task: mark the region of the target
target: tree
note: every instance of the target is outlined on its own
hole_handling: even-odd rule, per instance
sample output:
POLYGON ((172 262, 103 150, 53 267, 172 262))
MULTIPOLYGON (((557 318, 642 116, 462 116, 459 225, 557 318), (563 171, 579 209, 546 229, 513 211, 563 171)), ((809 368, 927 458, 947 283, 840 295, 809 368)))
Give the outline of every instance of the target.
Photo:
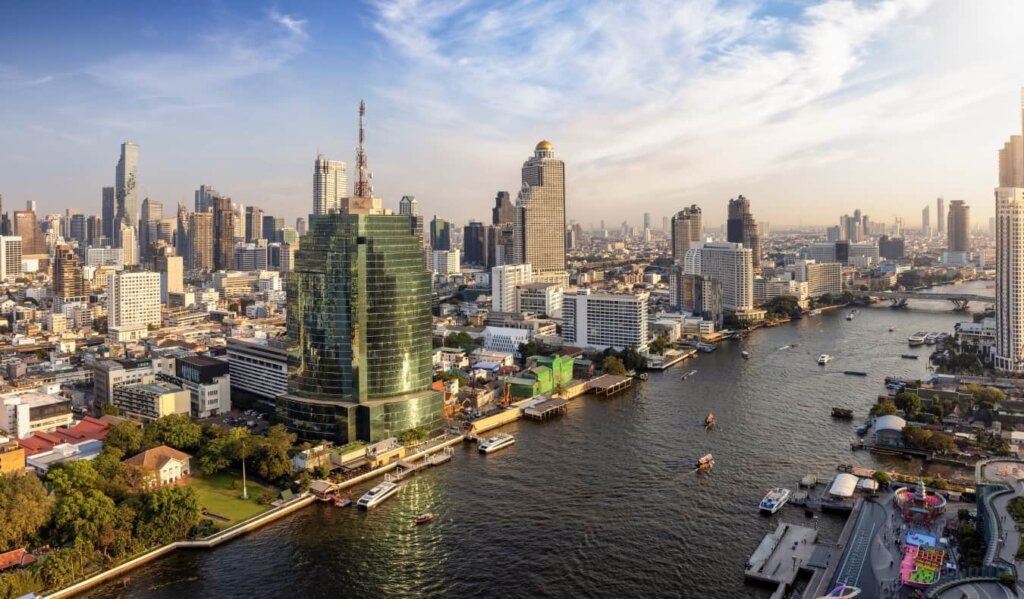
POLYGON ((997 388, 991 387, 983 387, 979 385, 969 385, 965 390, 973 396, 974 402, 978 404, 984 403, 993 406, 1002 403, 1006 398, 1006 394, 997 388))
POLYGON ((48 471, 47 479, 57 496, 67 495, 73 492, 97 489, 101 486, 101 478, 90 461, 82 460, 58 463, 48 471))
POLYGON ((72 542, 76 545, 90 550, 97 547, 102 529, 109 524, 115 515, 116 507, 113 500, 97 489, 88 489, 81 491, 74 491, 60 498, 54 510, 53 522, 61 542, 72 542))
POLYGON ((799 299, 791 295, 781 295, 772 298, 763 305, 769 315, 779 317, 787 317, 799 308, 799 299))
POLYGON ((135 423, 126 421, 116 424, 109 429, 106 439, 104 441, 104 448, 110 447, 119 449, 124 456, 132 456, 138 453, 142 448, 144 440, 144 433, 142 428, 135 423))
POLYGON ((53 500, 48 495, 40 480, 34 476, 0 476, 0 515, 0 552, 14 549, 24 545, 30 540, 36 537, 41 528, 49 521, 53 506, 53 500))
POLYGON ((887 400, 875 404, 868 413, 872 416, 876 416, 891 415, 896 413, 897 409, 895 405, 892 401, 887 400))
POLYGON ((920 412, 923 406, 921 401, 917 394, 905 391, 897 394, 894 399, 895 406, 903 411, 909 419, 920 412))
POLYGON ((256 442, 251 451, 246 453, 251 457, 251 462, 257 474, 266 480, 273 480, 292 473, 293 466, 288 454, 296 439, 296 435, 288 432, 284 425, 279 424, 269 427, 266 436, 253 438, 256 442))
POLYGON ((197 448, 200 444, 202 437, 202 427, 191 420, 190 416, 183 414, 171 414, 158 419, 146 426, 144 433, 145 445, 151 447, 162 445, 167 445, 183 451, 197 448))
POLYGON ((880 470, 873 472, 872 478, 881 486, 886 486, 890 484, 892 479, 890 475, 887 472, 880 470))
POLYGON ((112 403, 103 403, 100 407, 100 411, 101 415, 119 416, 120 412, 118 407, 112 403))
POLYGON ((602 363, 602 369, 606 374, 617 375, 621 376, 626 374, 626 369, 624 363, 619 358, 612 356, 606 356, 602 363))
POLYGON ((180 486, 178 487, 163 487, 144 496, 139 511, 136 530, 138 538, 144 542, 145 546, 164 544, 187 537, 199 523, 201 515, 201 509, 198 495, 192 487, 180 486))
POLYGON ((216 438, 207 442, 200 451, 197 457, 197 464, 199 468, 204 474, 209 475, 214 474, 229 467, 233 461, 233 456, 234 440, 226 436, 216 438))
POLYGON ((74 580, 75 574, 75 565, 78 558, 75 551, 71 549, 58 549, 47 556, 40 566, 40 574, 47 587, 53 589, 58 589, 64 587, 74 580))

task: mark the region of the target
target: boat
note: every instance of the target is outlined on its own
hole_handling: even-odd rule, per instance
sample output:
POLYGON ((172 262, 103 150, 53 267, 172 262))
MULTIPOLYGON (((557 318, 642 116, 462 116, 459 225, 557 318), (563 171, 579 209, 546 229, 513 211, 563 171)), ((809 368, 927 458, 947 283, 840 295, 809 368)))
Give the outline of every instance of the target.
POLYGON ((856 428, 858 429, 855 431, 858 436, 864 436, 871 427, 870 423, 866 422, 856 428))
POLYGON ((744 350, 742 351, 741 352, 741 357, 744 359, 748 359, 750 358, 750 354, 748 351, 744 350))
POLYGON ((715 417, 713 413, 709 411, 709 413, 705 420, 705 426, 706 430, 714 429, 715 423, 715 417))
POLYGON ((335 495, 332 501, 335 507, 347 507, 352 505, 351 493, 349 493, 348 496, 335 495))
POLYGON ((825 365, 829 363, 833 358, 831 355, 824 353, 817 358, 817 363, 820 365, 825 365))
POLYGON ((808 488, 812 488, 816 486, 817 482, 817 476, 813 474, 809 474, 804 476, 801 480, 799 484, 800 487, 808 488))
POLYGON ((699 342, 695 347, 699 351, 703 353, 709 353, 713 352, 717 349, 717 345, 710 343, 699 342))
POLYGON ((910 354, 901 354, 901 358, 906 359, 911 359, 915 360, 919 359, 919 356, 910 354))
POLYGON ((648 373, 644 372, 639 374, 637 378, 642 381, 645 381, 649 379, 649 377, 648 373))
POLYGON ((414 521, 416 525, 426 524, 434 519, 434 515, 429 512, 425 512, 415 516, 414 521))
POLYGON ((796 348, 800 346, 800 344, 799 342, 795 342, 790 345, 791 348, 796 348))
POLYGON ((859 312, 857 309, 853 309, 847 313, 845 317, 847 321, 852 321, 859 312))
POLYGON ((866 377, 867 373, 866 372, 858 371, 844 371, 844 375, 861 376, 866 377))
POLYGON ((853 419, 853 413, 852 409, 836 407, 833 407, 831 413, 832 417, 842 419, 853 419))
POLYGON ((773 514, 777 512, 789 499, 791 493, 789 489, 781 487, 777 487, 770 490, 760 502, 759 507, 761 511, 773 514))
POLYGON ((911 346, 920 346, 924 344, 928 333, 922 332, 918 332, 908 337, 908 344, 911 346))
POLYGON ((927 345, 934 345, 939 334, 934 332, 926 335, 923 342, 927 345))
POLYGON ((820 309, 813 309, 808 312, 808 316, 817 316, 821 314, 822 313, 820 309))
POLYGON ((479 444, 478 449, 480 453, 487 454, 494 452, 509 446, 515 443, 515 438, 511 434, 505 433, 500 433, 487 439, 479 444))
POLYGON ((686 380, 691 376, 697 373, 697 370, 694 370, 682 375, 681 380, 685 381, 686 380))
POLYGON ((713 454, 709 453, 698 459, 694 466, 697 471, 709 471, 713 468, 715 463, 714 459, 713 454))
POLYGON ((389 481, 385 481, 372 488, 357 501, 357 506, 364 509, 370 509, 380 504, 398 491, 398 485, 389 481))
POLYGON ((895 331, 895 327, 891 326, 890 326, 888 330, 889 332, 893 332, 895 331))

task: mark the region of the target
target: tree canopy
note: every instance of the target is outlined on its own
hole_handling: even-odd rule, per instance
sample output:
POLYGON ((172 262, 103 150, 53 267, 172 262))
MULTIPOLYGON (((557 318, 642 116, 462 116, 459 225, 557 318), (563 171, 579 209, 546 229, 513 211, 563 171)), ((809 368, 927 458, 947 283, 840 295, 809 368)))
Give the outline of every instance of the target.
POLYGON ((34 476, 0 476, 0 514, 4 514, 0 521, 0 553, 22 547, 36 536, 39 530, 49 521, 53 506, 53 499, 47 496, 47 492, 38 478, 34 476))
POLYGON ((190 416, 186 414, 171 414, 149 423, 146 427, 144 432, 145 446, 150 447, 165 445, 184 451, 198 448, 202 439, 202 427, 192 421, 190 416))
POLYGON ((625 375, 627 372, 622 360, 614 356, 606 356, 602 363, 602 369, 606 374, 617 375, 625 375))

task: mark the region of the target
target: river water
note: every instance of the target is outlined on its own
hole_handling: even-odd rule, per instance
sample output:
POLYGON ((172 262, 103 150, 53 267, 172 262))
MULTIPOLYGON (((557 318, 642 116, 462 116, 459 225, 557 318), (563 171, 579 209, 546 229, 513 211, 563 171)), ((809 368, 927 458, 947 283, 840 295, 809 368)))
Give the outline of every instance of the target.
MULTIPOLYGON (((870 453, 849 451, 855 428, 880 392, 884 375, 924 376, 930 348, 907 348, 906 337, 916 331, 951 331, 954 323, 969 316, 954 314, 946 302, 916 302, 906 311, 892 311, 884 303, 865 309, 851 322, 839 311, 756 332, 743 342, 723 342, 719 349, 657 374, 634 390, 609 398, 584 397, 570 403, 567 415, 548 422, 520 421, 502 429, 516 435, 516 445, 488 456, 457 446, 454 462, 407 481, 398 495, 369 513, 317 504, 212 551, 178 552, 132 572, 129 580, 112 582, 91 592, 92 597, 651 597, 768 597, 768 591, 743 584, 744 563, 763 535, 782 521, 811 524, 801 509, 788 506, 770 518, 758 514, 757 503, 771 485, 795 486, 804 474, 834 477, 836 464, 880 465, 870 453), (714 452, 717 464, 710 476, 690 473, 692 462, 706 452, 714 452), (854 408, 854 423, 830 419, 832 405, 854 408), (414 514, 432 510, 437 518, 427 526, 413 526, 414 514), (719 429, 706 433, 702 422, 709 411, 716 413, 719 429), (815 364, 821 352, 836 357, 827 367, 815 364), (869 377, 844 376, 843 370, 866 371, 869 377), (903 353, 920 354, 919 361, 900 359, 903 353), (752 353, 749 360, 740 359, 743 348, 752 353), (682 372, 698 371, 683 382, 682 372)), ((817 519, 821 539, 835 541, 843 525, 842 517, 823 515, 817 519)), ((948 288, 955 291, 994 294, 981 282, 948 288)), ((890 464, 906 472, 920 466, 900 460, 890 464)))

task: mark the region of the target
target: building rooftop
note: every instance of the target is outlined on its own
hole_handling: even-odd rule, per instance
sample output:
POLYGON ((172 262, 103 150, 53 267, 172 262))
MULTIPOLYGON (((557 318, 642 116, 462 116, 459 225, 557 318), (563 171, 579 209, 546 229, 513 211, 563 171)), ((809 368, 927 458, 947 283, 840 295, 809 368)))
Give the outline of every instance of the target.
POLYGON ((185 461, 192 457, 185 453, 165 445, 161 445, 142 452, 124 461, 124 463, 136 466, 142 468, 146 468, 158 471, 171 460, 185 461))
POLYGON ((42 406, 64 402, 69 402, 70 400, 64 397, 50 395, 33 390, 18 392, 3 396, 0 401, 5 401, 13 398, 18 400, 19 405, 42 406))

